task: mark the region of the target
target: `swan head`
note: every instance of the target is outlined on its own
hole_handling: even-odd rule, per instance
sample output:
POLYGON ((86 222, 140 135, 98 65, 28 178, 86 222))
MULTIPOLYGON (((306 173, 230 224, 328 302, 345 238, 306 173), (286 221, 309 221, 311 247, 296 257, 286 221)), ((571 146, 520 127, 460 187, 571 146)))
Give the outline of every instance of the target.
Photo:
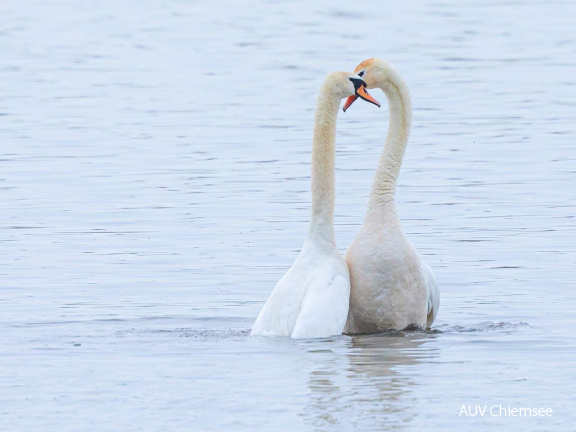
MULTIPOLYGON (((396 80, 396 73, 392 67, 388 63, 381 59, 377 58, 372 58, 362 62, 355 68, 354 73, 355 74, 364 80, 368 89, 379 87, 384 83, 396 80)), ((344 111, 350 107, 357 98, 356 94, 349 97, 344 105, 344 111)))
MULTIPOLYGON (((362 78, 357 75, 346 72, 334 72, 327 76, 324 86, 327 87, 334 96, 342 99, 348 97, 360 98, 366 101, 374 104, 380 107, 380 103, 369 94, 366 89, 366 83, 362 78)), ((346 106, 344 110, 348 109, 346 106)))

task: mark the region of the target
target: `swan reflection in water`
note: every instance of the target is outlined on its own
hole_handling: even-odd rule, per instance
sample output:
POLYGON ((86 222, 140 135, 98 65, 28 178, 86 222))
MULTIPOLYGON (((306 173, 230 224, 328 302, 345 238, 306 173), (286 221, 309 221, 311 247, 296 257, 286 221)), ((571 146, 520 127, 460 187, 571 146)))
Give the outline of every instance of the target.
POLYGON ((405 367, 417 366, 434 360, 438 355, 438 350, 430 342, 436 335, 428 333, 396 332, 376 335, 348 336, 326 340, 325 350, 317 343, 307 351, 313 358, 314 363, 309 375, 308 383, 310 402, 306 404, 302 415, 305 421, 317 430, 332 430, 341 428, 355 430, 361 427, 370 430, 402 430, 410 426, 410 422, 418 413, 410 408, 417 404, 413 390, 418 384, 414 374, 405 367))

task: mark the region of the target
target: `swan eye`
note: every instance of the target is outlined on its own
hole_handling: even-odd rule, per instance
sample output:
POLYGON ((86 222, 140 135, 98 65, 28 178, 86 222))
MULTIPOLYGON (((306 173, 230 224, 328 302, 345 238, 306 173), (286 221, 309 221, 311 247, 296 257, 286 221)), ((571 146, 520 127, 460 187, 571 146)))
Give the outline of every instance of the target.
POLYGON ((357 74, 357 75, 361 77, 363 77, 365 72, 366 71, 362 71, 357 74))

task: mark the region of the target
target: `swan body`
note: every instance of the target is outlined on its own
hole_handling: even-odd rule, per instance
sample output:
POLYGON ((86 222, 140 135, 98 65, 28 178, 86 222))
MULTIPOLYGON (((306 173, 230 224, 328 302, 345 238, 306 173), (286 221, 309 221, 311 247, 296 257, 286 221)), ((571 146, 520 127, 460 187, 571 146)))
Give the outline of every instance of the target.
POLYGON ((272 336, 290 336, 294 338, 326 337, 342 333, 348 314, 350 290, 350 278, 346 262, 337 250, 333 223, 335 199, 334 172, 336 120, 341 100, 351 95, 358 94, 365 95, 364 83, 358 76, 344 72, 335 72, 327 76, 321 89, 317 104, 312 153, 312 216, 307 236, 302 249, 294 264, 277 284, 253 326, 251 335, 272 336))
POLYGON ((373 333, 394 329, 401 330, 410 327, 430 328, 436 316, 439 306, 439 291, 432 269, 422 260, 402 229, 395 202, 395 189, 409 135, 411 122, 411 106, 410 97, 406 84, 399 74, 382 59, 370 59, 360 64, 355 71, 366 81, 368 88, 378 87, 387 95, 390 112, 390 122, 385 147, 376 172, 365 220, 357 236, 348 249, 345 256, 349 268, 351 281, 351 293, 348 317, 344 332, 350 334, 373 333))

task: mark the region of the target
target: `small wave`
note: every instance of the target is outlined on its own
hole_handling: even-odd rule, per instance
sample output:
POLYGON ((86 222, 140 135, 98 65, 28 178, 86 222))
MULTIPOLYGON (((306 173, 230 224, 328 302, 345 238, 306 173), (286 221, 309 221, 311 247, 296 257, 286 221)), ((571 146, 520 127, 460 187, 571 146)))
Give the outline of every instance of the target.
MULTIPOLYGON (((503 322, 494 322, 488 321, 468 326, 443 324, 428 330, 426 330, 421 327, 414 325, 412 325, 402 330, 390 330, 373 334, 365 334, 364 336, 368 336, 373 335, 377 336, 400 337, 410 337, 416 334, 429 335, 441 334, 460 333, 487 332, 511 332, 523 328, 528 328, 532 327, 528 323, 522 322, 517 323, 503 322)), ((362 336, 362 335, 349 334, 348 336, 362 336)))
POLYGON ((141 335, 148 335, 152 334, 200 339, 221 339, 248 336, 250 333, 250 329, 242 328, 214 329, 200 329, 178 328, 176 329, 134 329, 118 332, 118 336, 141 335))
POLYGON ((488 322, 483 322, 469 326, 455 325, 443 325, 431 330, 430 333, 461 333, 484 332, 509 332, 524 328, 528 328, 532 327, 528 323, 522 322, 517 323, 503 322, 496 322, 486 321, 488 322))
POLYGON ((191 329, 182 331, 180 335, 182 337, 200 338, 209 339, 216 339, 238 337, 248 336, 250 333, 250 329, 242 328, 233 328, 231 329, 191 329))

